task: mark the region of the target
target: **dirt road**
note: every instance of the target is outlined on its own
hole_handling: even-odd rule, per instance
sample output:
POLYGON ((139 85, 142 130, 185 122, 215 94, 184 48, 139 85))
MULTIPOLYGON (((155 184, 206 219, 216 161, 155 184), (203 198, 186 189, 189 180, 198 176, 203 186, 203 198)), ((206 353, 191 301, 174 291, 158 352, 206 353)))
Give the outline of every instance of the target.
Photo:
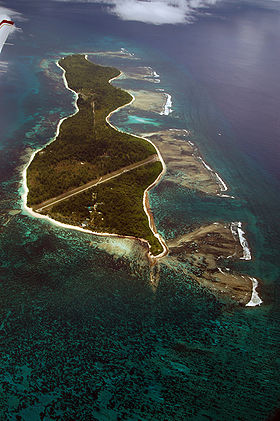
POLYGON ((39 204, 32 207, 33 210, 40 213, 41 211, 46 209, 62 201, 66 200, 71 197, 80 193, 97 185, 108 181, 125 173, 133 170, 137 168, 159 160, 158 154, 154 154, 146 159, 130 165, 119 169, 113 172, 107 174, 97 179, 91 181, 79 187, 73 189, 53 198, 47 200, 39 204))

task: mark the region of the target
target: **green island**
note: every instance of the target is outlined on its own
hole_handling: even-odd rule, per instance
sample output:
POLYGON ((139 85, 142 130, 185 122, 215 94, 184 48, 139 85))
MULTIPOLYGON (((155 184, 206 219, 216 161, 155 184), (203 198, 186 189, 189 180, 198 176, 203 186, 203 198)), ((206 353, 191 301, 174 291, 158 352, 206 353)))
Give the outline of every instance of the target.
POLYGON ((27 184, 28 190, 27 205, 37 212, 45 214, 58 221, 72 225, 81 226, 95 232, 103 232, 136 237, 148 240, 151 254, 155 256, 164 251, 161 244, 150 228, 148 218, 143 208, 143 193, 157 178, 162 170, 162 165, 152 144, 141 138, 116 130, 107 122, 106 117, 114 110, 129 103, 132 98, 130 94, 111 85, 109 81, 119 75, 120 71, 116 68, 97 65, 87 60, 84 55, 72 55, 61 59, 58 64, 64 69, 68 87, 78 94, 77 103, 78 110, 75 114, 67 118, 61 123, 59 133, 53 142, 37 153, 27 169, 27 184))

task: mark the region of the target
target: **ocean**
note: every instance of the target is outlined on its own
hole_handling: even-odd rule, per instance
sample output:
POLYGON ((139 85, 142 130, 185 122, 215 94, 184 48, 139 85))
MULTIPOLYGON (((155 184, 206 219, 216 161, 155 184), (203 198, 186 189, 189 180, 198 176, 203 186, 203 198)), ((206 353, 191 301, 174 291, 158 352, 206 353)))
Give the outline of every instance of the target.
MULTIPOLYGON (((1 191, 0 206, 2 226, 0 254, 1 310, 0 397, 1 419, 34 421, 54 419, 77 420, 266 420, 279 406, 280 289, 279 284, 279 177, 279 136, 280 60, 278 56, 280 11, 255 6, 249 3, 237 6, 231 2, 199 12, 192 24, 176 25, 155 25, 122 20, 107 12, 106 6, 92 3, 43 2, 10 0, 6 6, 22 14, 25 19, 16 23, 21 28, 3 49, 0 60, 0 163, 1 191), (204 159, 224 181, 234 199, 203 195, 170 183, 164 179, 150 192, 150 201, 158 230, 167 240, 210 222, 242 221, 253 258, 249 261, 228 261, 226 265, 260 280, 261 306, 249 308, 228 305, 175 269, 161 264, 158 286, 151 285, 149 269, 140 245, 129 240, 104 238, 62 228, 29 215, 22 207, 22 172, 33 151, 44 146, 54 136, 59 120, 74 112, 73 97, 65 88, 55 61, 64 54, 115 51, 122 49, 138 58, 139 65, 151 67, 159 75, 160 83, 153 85, 171 95, 173 112, 167 116, 129 115, 125 109, 113 115, 112 122, 122 130, 134 132, 173 128, 189 130, 204 159)), ((97 62, 123 66, 123 59, 100 56, 89 56, 97 62)), ((120 80, 115 85, 133 88, 145 86, 145 82, 127 82, 120 80)))

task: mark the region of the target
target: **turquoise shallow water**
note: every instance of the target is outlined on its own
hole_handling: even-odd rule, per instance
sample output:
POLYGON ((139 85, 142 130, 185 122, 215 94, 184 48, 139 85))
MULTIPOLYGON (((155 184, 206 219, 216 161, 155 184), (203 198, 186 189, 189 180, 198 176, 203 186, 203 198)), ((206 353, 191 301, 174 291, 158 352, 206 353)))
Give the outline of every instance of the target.
POLYGON ((147 124, 153 126, 159 126, 159 124, 155 121, 152 119, 147 118, 143 117, 133 116, 128 116, 127 121, 126 121, 128 125, 132 125, 138 124, 145 125, 147 124))
MULTIPOLYGON (((160 50, 145 42, 145 36, 156 44, 164 33, 155 28, 140 32, 128 41, 126 33, 131 27, 124 24, 119 34, 115 20, 100 12, 100 28, 96 20, 96 32, 88 35, 93 22, 87 21, 80 6, 75 6, 77 19, 85 22, 76 38, 71 33, 72 18, 65 22, 64 37, 58 38, 58 24, 50 9, 45 11, 45 22, 40 21, 40 11, 26 3, 38 21, 31 28, 29 23, 23 23, 25 31, 14 50, 5 52, 10 72, 0 77, 2 109, 1 166, 2 195, 0 204, 4 223, 0 238, 1 310, 0 328, 1 340, 1 371, 0 406, 2 419, 38 420, 43 419, 152 420, 265 420, 279 402, 279 273, 277 259, 279 242, 277 185, 275 175, 244 151, 244 141, 238 137, 234 127, 208 89, 178 60, 171 59, 164 49, 160 50), (148 265, 138 244, 123 240, 110 240, 60 228, 22 213, 8 219, 9 210, 21 208, 21 171, 32 150, 42 147, 53 136, 59 119, 73 112, 72 95, 64 89, 59 70, 54 64, 58 52, 104 50, 112 49, 112 42, 115 50, 124 47, 134 52, 141 59, 138 64, 151 66, 160 74, 161 84, 153 84, 155 88, 162 87, 172 95, 174 111, 167 117, 144 114, 133 116, 124 111, 114 115, 112 121, 121 128, 129 131, 176 127, 191 129, 194 141, 207 161, 224 179, 236 199, 207 198, 164 180, 151 192, 150 199, 159 231, 168 239, 202 224, 217 221, 243 221, 254 257, 251 262, 226 263, 239 270, 262 279, 261 294, 265 304, 257 308, 238 308, 221 302, 182 274, 179 267, 169 268, 160 264, 158 286, 151 284, 148 265), (104 34, 101 23, 110 27, 114 35, 104 34), (48 39, 44 36, 51 21, 54 29, 48 39), (30 43, 25 42, 30 33, 34 35, 30 43)), ((111 64, 122 66, 123 61, 114 59, 111 64)))

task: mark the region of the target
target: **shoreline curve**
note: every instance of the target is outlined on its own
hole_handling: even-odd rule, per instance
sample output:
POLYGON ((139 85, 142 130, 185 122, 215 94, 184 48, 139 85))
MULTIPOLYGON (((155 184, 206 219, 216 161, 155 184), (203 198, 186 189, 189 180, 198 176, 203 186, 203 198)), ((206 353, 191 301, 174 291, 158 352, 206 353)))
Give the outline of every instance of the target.
MULTIPOLYGON (((156 185, 164 174, 166 170, 166 166, 162 157, 157 147, 148 139, 144 137, 140 137, 130 133, 131 136, 145 140, 153 145, 155 149, 163 168, 161 172, 154 182, 145 189, 143 196, 143 207, 148 219, 150 228, 153 234, 159 241, 163 249, 161 253, 157 255, 153 255, 151 252, 151 247, 148 241, 142 238, 126 235, 112 233, 98 232, 92 231, 78 226, 62 223, 46 215, 39 214, 31 208, 27 206, 27 198, 29 190, 27 184, 27 171, 36 154, 45 148, 49 144, 55 141, 59 133, 60 127, 63 121, 76 114, 79 110, 77 104, 78 94, 73 90, 69 86, 65 75, 66 71, 59 64, 59 60, 57 60, 56 64, 63 72, 62 76, 65 88, 74 94, 74 99, 73 104, 75 108, 75 112, 72 114, 59 120, 56 130, 55 135, 47 144, 33 152, 29 160, 22 173, 22 180, 23 194, 21 195, 22 201, 22 209, 34 217, 47 220, 53 224, 60 227, 101 236, 132 239, 148 245, 149 250, 147 256, 151 264, 153 264, 159 259, 168 254, 168 248, 163 238, 157 231, 153 220, 153 216, 146 205, 149 203, 148 195, 148 191, 156 185)), ((119 107, 108 114, 105 121, 115 130, 122 133, 126 133, 126 132, 115 127, 109 120, 112 115, 121 109, 130 105, 135 101, 135 97, 129 93, 132 97, 130 102, 119 107)), ((123 73, 121 70, 119 75, 109 80, 108 83, 110 83, 114 80, 120 77, 123 73)), ((88 61, 88 55, 84 54, 85 59, 88 61)))

